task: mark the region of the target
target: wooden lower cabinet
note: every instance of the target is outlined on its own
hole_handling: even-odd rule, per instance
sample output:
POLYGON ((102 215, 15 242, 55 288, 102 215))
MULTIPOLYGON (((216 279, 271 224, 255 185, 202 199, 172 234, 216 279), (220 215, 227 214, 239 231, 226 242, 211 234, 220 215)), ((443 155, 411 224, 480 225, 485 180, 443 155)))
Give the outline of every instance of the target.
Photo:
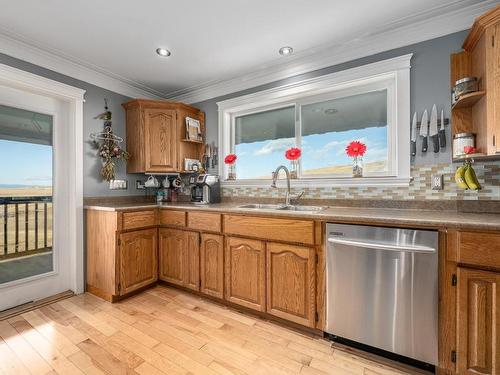
POLYGON ((159 229, 159 260, 160 264, 159 271, 159 279, 195 290, 199 290, 199 234, 195 232, 166 228, 159 229))
POLYGON ((267 312, 278 317, 303 325, 311 327, 315 327, 315 315, 316 311, 315 306, 316 290, 315 267, 315 248, 276 243, 267 243, 266 257, 267 277, 267 312))
POLYGON ((157 229, 147 229, 123 233, 119 235, 120 242, 119 251, 119 269, 120 275, 119 294, 123 295, 143 287, 156 281, 158 277, 157 266, 157 249, 157 229))
POLYGON ((235 237, 226 237, 225 250, 225 299, 230 302, 256 310, 265 312, 265 243, 261 241, 235 237))
POLYGON ((201 281, 200 286, 200 291, 205 294, 222 299, 224 295, 224 243, 223 236, 220 235, 201 233, 200 260, 200 277, 201 281))
POLYGON ((489 375, 500 374, 500 273, 458 267, 457 310, 457 374, 482 374, 489 375))

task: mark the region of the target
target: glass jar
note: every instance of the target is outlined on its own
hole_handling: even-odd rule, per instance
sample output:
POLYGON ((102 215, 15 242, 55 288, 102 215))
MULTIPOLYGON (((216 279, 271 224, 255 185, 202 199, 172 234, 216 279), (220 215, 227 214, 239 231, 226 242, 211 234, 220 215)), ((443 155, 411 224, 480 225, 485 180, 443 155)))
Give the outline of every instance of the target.
POLYGON ((461 96, 474 92, 478 91, 478 81, 476 77, 465 77, 455 82, 454 92, 454 96, 455 100, 459 100, 461 96))
POLYGON ((297 179, 298 177, 298 160, 291 160, 290 174, 290 178, 293 179, 297 179))
POLYGON ((228 167, 228 171, 227 180, 236 180, 236 165, 234 164, 229 164, 228 167))
POLYGON ((356 178, 363 177, 363 160, 362 156, 358 156, 353 158, 353 177, 356 178))
POLYGON ((465 147, 475 147, 475 134, 471 133, 458 133, 453 136, 453 156, 455 157, 459 157, 465 155, 465 147))

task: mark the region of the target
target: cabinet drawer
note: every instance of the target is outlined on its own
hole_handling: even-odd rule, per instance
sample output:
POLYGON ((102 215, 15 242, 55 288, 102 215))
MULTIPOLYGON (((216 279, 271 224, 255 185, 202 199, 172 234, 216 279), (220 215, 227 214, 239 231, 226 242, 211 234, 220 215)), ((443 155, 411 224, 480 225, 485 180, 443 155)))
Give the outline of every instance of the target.
POLYGON ((160 210, 160 224, 163 225, 182 226, 186 226, 186 212, 184 211, 168 210, 160 210))
POLYGON ((289 242, 294 242, 308 244, 314 244, 314 221, 273 218, 267 218, 246 216, 234 215, 224 215, 224 229, 225 233, 252 237, 262 238, 268 240, 275 240, 289 242))
POLYGON ((486 266, 500 268, 500 235, 491 233, 467 232, 458 232, 458 248, 457 261, 460 263, 482 266, 486 266))
POLYGON ((138 211, 124 212, 122 215, 122 229, 124 230, 145 227, 152 226, 156 226, 156 215, 155 210, 148 210, 146 211, 138 211))
POLYGON ((192 229, 203 230, 215 232, 221 232, 221 214, 214 213, 198 212, 188 212, 188 227, 192 229))

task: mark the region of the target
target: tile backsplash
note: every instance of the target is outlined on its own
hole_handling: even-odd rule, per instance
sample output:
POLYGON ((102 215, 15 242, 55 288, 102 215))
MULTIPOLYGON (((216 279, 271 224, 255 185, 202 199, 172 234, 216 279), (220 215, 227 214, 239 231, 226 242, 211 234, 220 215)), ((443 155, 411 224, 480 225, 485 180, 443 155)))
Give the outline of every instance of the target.
MULTIPOLYGON (((465 191, 457 187, 453 177, 458 164, 443 163, 429 166, 424 165, 412 166, 411 172, 412 180, 408 187, 338 187, 299 188, 292 189, 294 194, 304 190, 304 199, 368 199, 379 200, 383 199, 392 200, 500 200, 500 162, 475 162, 474 169, 483 188, 479 191, 465 191), (444 180, 444 190, 431 190, 431 178, 432 174, 443 174, 444 180)), ((226 186, 222 188, 222 197, 235 198, 249 197, 272 198, 279 198, 284 196, 284 188, 275 189, 268 187, 230 187, 226 186)))

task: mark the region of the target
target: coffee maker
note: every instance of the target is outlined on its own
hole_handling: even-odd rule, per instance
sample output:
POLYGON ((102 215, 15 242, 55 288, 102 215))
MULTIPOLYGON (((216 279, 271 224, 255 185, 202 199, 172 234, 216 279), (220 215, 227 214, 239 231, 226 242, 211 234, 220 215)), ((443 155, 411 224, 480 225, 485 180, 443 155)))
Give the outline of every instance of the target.
POLYGON ((191 188, 191 202, 200 204, 219 203, 220 201, 220 187, 219 176, 215 175, 205 174, 199 174, 196 178, 192 187, 191 188))

